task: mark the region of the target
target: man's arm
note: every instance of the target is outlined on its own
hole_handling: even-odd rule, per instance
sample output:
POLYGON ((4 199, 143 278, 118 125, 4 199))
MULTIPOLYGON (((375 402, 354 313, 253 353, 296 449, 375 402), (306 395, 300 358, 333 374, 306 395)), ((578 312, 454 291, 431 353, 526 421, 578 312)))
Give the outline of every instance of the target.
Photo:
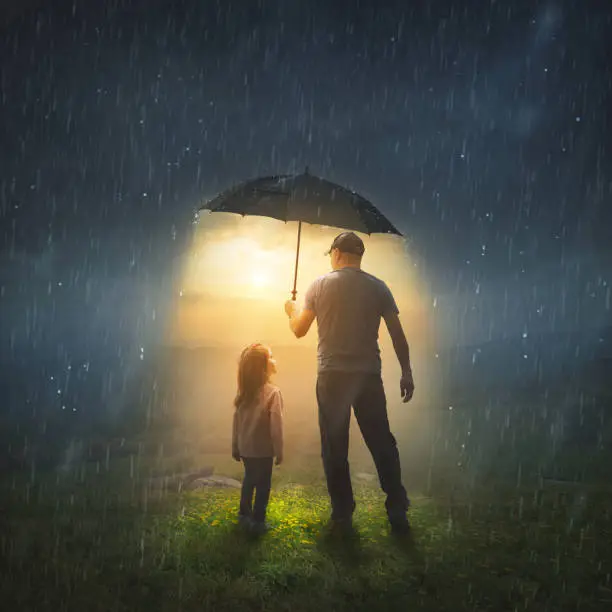
POLYGON ((403 401, 407 402, 412 398, 414 391, 414 384, 410 361, 409 347, 398 314, 392 311, 384 315, 385 322, 391 338, 402 372, 400 383, 400 390, 403 401))
POLYGON ((395 351, 403 373, 407 373, 411 371, 409 348, 407 340, 397 313, 391 312, 384 316, 385 322, 391 338, 393 345, 395 351))
POLYGON ((299 312, 294 301, 288 301, 285 306, 286 313, 289 317, 289 324, 291 330, 297 338, 301 338, 307 334, 315 318, 315 313, 306 307, 299 312))

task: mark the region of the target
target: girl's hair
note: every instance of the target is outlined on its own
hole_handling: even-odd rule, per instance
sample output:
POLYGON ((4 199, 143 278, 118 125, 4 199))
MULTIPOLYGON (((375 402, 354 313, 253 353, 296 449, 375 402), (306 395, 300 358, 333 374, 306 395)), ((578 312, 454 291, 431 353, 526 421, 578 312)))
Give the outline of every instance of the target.
POLYGON ((261 344, 257 343, 248 346, 242 351, 239 362, 237 382, 237 393, 234 402, 234 406, 238 409, 249 406, 255 399, 258 393, 268 379, 268 364, 270 357, 270 350, 261 344))

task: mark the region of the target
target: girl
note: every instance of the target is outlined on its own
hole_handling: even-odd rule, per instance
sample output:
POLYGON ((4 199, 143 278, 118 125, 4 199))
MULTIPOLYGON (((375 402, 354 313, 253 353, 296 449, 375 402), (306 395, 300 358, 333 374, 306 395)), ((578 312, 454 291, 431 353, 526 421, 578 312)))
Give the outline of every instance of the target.
POLYGON ((276 466, 283 462, 283 399, 279 389, 270 383, 270 379, 276 372, 276 363, 270 350, 261 344, 252 344, 244 349, 240 357, 238 372, 238 391, 234 402, 235 410, 233 420, 232 447, 232 456, 237 461, 243 460, 245 473, 242 486, 239 513, 239 522, 261 533, 266 530, 265 516, 270 493, 273 461, 276 456, 276 466), (253 505, 253 493, 256 498, 253 505))

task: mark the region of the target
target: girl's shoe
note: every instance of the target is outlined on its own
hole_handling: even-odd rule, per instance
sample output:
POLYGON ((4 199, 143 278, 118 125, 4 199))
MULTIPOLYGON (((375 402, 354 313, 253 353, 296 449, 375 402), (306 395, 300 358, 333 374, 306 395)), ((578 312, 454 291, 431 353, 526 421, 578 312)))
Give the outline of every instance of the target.
POLYGON ((263 521, 259 521, 251 520, 250 528, 251 532, 257 535, 261 535, 265 533, 270 530, 270 525, 263 521))
POLYGON ((246 515, 239 515, 238 522, 238 524, 242 527, 246 528, 250 528, 253 522, 252 518, 250 516, 246 515))

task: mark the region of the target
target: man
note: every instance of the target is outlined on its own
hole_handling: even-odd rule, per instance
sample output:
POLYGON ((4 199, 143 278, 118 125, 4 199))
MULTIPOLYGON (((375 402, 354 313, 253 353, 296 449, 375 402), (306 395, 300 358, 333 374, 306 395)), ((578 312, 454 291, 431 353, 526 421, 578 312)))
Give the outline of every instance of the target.
POLYGON ((385 320, 402 371, 400 389, 403 401, 407 402, 412 398, 414 386, 410 363, 409 348, 398 316, 399 312, 392 293, 384 282, 362 270, 361 263, 365 248, 362 240, 354 232, 343 232, 336 237, 326 255, 330 255, 332 271, 314 281, 306 292, 304 307, 300 313, 291 299, 285 303, 285 310, 290 319, 290 327, 297 338, 305 337, 316 317, 319 337, 318 350, 318 371, 316 391, 318 405, 323 465, 332 507, 332 524, 350 526, 355 507, 348 463, 350 413, 352 407, 365 442, 375 462, 381 487, 387 496, 385 505, 392 530, 404 533, 410 527, 406 516, 409 501, 401 480, 401 469, 396 441, 390 430, 382 379, 378 334, 381 318, 385 320))

